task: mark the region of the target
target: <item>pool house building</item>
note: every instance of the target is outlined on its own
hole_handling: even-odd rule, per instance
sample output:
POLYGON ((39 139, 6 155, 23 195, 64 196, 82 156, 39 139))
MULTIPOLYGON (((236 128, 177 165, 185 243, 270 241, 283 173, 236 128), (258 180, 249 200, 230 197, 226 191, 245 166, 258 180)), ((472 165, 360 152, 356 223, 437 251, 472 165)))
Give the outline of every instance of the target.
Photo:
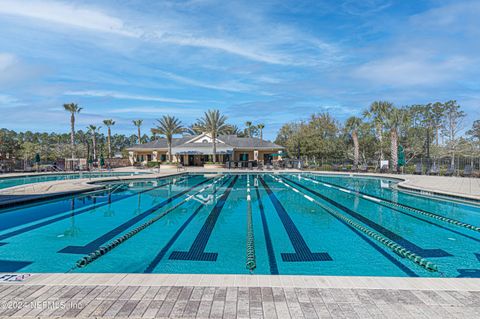
MULTIPOLYGON (((217 162, 225 163, 229 161, 240 162, 257 161, 265 164, 280 159, 284 148, 272 142, 253 137, 239 137, 235 135, 221 135, 216 138, 216 146, 217 162)), ((186 166, 202 166, 204 163, 212 161, 213 149, 213 141, 211 135, 207 133, 203 133, 195 136, 186 136, 179 138, 173 138, 172 143, 172 158, 173 162, 181 163, 186 166)), ((132 164, 154 161, 168 161, 168 147, 166 138, 159 138, 148 143, 136 145, 132 147, 128 148, 129 155, 129 159, 132 164)))

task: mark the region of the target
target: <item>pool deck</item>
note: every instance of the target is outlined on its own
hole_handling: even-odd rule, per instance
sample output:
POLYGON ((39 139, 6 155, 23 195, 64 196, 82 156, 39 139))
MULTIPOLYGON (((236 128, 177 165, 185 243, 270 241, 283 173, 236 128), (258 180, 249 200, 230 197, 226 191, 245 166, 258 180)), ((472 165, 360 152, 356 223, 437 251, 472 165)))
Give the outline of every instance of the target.
POLYGON ((197 318, 434 318, 478 318, 480 314, 480 279, 457 279, 357 277, 239 275, 184 275, 142 274, 34 274, 23 282, 13 283, 0 283, 0 317, 70 317, 197 318))
MULTIPOLYGON (((304 276, 168 274, 32 274, 21 281, 13 281, 21 273, 9 274, 0 274, 0 317, 63 318, 120 317, 143 318, 348 318, 480 318, 480 278, 412 278, 378 277, 304 276)), ((480 199, 480 179, 471 178, 377 174, 357 174, 362 175, 387 177, 404 179, 399 186, 414 189, 475 199, 480 199)), ((39 198, 97 189, 98 185, 89 184, 90 179, 39 183, 31 187, 21 186, 3 192, 3 196, 12 195, 16 198, 32 196, 39 198)), ((147 176, 109 177, 94 180, 142 179, 147 176)), ((178 174, 177 170, 165 171, 147 177, 161 177, 178 174)), ((190 172, 213 172, 219 170, 189 169, 190 172)), ((350 174, 335 172, 315 172, 322 174, 350 174)))

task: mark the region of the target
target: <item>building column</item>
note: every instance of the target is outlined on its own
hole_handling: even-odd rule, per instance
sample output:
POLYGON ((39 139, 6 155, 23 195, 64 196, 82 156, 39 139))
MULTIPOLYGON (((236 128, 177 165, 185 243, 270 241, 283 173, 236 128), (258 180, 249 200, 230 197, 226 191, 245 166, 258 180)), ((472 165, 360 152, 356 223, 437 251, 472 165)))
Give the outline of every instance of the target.
POLYGON ((135 163, 135 155, 133 151, 129 151, 129 160, 132 165, 135 163))

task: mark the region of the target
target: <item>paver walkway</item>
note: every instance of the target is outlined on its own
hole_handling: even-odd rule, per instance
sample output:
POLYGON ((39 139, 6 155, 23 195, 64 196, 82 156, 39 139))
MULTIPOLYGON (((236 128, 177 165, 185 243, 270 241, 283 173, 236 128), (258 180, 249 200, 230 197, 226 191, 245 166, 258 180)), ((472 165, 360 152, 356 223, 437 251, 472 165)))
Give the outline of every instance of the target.
POLYGON ((221 287, 177 286, 125 286, 91 285, 87 286, 43 285, 0 285, 0 317, 95 317, 172 318, 399 318, 480 318, 480 291, 389 290, 385 289, 340 289, 261 287, 221 287))

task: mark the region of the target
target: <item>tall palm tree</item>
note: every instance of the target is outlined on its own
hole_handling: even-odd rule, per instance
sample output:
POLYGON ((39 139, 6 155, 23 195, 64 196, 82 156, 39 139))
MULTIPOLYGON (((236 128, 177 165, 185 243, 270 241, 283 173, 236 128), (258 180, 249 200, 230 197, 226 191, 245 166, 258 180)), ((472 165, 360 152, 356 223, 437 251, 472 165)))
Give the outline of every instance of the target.
POLYGON ((221 134, 225 133, 228 129, 230 125, 226 124, 227 117, 221 114, 219 110, 208 110, 203 117, 197 120, 199 126, 206 132, 210 133, 212 138, 213 146, 213 162, 216 162, 216 137, 221 134))
POLYGON ((70 136, 71 150, 71 154, 72 160, 75 156, 75 114, 78 114, 83 109, 77 105, 79 104, 71 103, 67 103, 69 104, 63 104, 64 110, 70 113, 71 115, 70 120, 71 132, 70 136))
POLYGON ((96 133, 99 131, 101 127, 98 127, 94 125, 89 125, 88 128, 88 130, 92 136, 92 140, 93 156, 93 160, 95 160, 97 159, 96 148, 96 133))
POLYGON ((107 136, 108 152, 108 157, 111 158, 112 151, 111 146, 111 125, 112 127, 115 123, 115 121, 111 119, 108 119, 103 121, 103 123, 107 126, 108 130, 107 136))
POLYGON ((352 138, 354 146, 354 167, 358 169, 359 159, 359 145, 358 134, 358 130, 361 125, 362 121, 360 118, 353 116, 349 118, 348 118, 345 124, 345 127, 347 131, 348 131, 352 138))
POLYGON ((135 126, 137 127, 138 139, 138 144, 141 144, 141 125, 143 124, 143 120, 139 119, 138 120, 134 120, 132 121, 134 125, 135 126))
POLYGON ((392 170, 396 172, 398 169, 398 131, 401 126, 405 123, 406 119, 406 112, 404 109, 398 108, 391 106, 388 111, 385 124, 386 128, 390 130, 391 148, 391 156, 392 170))
POLYGON ((248 135, 248 137, 251 137, 251 133, 252 123, 251 121, 246 121, 245 124, 247 129, 248 135))
POLYGON ((375 127, 377 138, 380 144, 380 160, 383 160, 384 156, 383 155, 383 130, 385 125, 386 117, 390 108, 392 108, 393 104, 389 102, 385 101, 376 101, 371 104, 369 109, 363 113, 364 117, 371 119, 375 127))
POLYGON ((263 130, 265 127, 266 126, 262 123, 261 123, 257 125, 257 127, 260 131, 260 138, 262 145, 263 143, 263 130))
POLYGON ((173 135, 183 133, 184 129, 182 124, 180 120, 174 116, 164 115, 162 118, 157 120, 158 123, 156 128, 154 128, 151 130, 157 134, 165 135, 167 140, 168 150, 169 162, 172 162, 172 141, 173 135))

